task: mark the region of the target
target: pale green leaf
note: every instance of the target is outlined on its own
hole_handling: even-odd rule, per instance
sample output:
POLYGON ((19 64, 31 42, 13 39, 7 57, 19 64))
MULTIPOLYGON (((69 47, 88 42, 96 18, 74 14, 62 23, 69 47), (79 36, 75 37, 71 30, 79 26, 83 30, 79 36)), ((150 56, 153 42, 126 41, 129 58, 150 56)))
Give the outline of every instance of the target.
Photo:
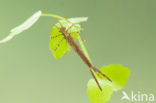
POLYGON ((13 38, 17 35, 18 35, 24 31, 28 29, 38 21, 42 13, 43 12, 39 11, 33 14, 33 15, 20 25, 14 28, 10 31, 9 35, 1 40, 0 39, 0 43, 4 43, 7 42, 13 38))
MULTIPOLYGON (((67 19, 69 21, 73 23, 78 23, 87 22, 88 18, 89 17, 76 17, 67 19)), ((65 20, 60 20, 61 22, 65 20)))
POLYGON ((94 79, 90 79, 87 86, 88 87, 87 92, 88 95, 91 102, 92 103, 105 103, 110 100, 111 96, 113 91, 112 86, 108 85, 107 81, 100 79, 98 79, 99 82, 102 88, 102 91, 100 90, 96 83, 94 79))
POLYGON ((56 25, 52 27, 52 30, 50 38, 50 50, 52 50, 52 53, 56 59, 60 58, 61 57, 65 54, 67 54, 70 50, 70 46, 66 40, 64 36, 60 31, 59 33, 59 30, 61 27, 62 26, 66 28, 66 30, 69 30, 66 32, 72 36, 75 41, 76 39, 79 35, 81 29, 79 24, 76 24, 72 26, 73 25, 64 21, 62 21, 60 25, 60 23, 54 24, 56 25), (71 29, 68 29, 69 28, 71 29))
POLYGON ((130 74, 130 70, 127 68, 126 68, 119 64, 117 65, 112 65, 114 64, 106 66, 105 66, 100 69, 100 71, 104 73, 106 75, 112 80, 112 84, 113 88, 115 91, 120 90, 121 90, 128 81, 128 78, 130 74))
POLYGON ((102 91, 100 91, 100 90, 96 83, 94 79, 89 80, 88 85, 87 91, 89 98, 91 102, 92 103, 105 103, 109 101, 111 97, 113 91, 117 91, 122 89, 124 87, 128 80, 128 78, 130 74, 130 70, 126 68, 121 65, 112 65, 114 64, 111 65, 102 67, 102 69, 100 69, 100 71, 110 78, 113 81, 111 82, 106 79, 101 75, 100 74, 96 75, 96 79, 97 78, 99 82, 101 87, 102 87, 102 91))

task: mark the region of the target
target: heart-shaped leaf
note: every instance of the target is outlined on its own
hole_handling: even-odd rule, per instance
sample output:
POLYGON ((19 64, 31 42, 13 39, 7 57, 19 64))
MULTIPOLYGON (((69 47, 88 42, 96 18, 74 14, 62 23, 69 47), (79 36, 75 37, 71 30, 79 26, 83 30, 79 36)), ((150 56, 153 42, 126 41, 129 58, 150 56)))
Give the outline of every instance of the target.
POLYGON ((101 87, 102 87, 102 92, 99 88, 96 83, 93 79, 90 79, 87 86, 88 87, 87 89, 87 93, 91 102, 92 103, 105 103, 109 101, 114 90, 115 91, 121 90, 124 87, 128 80, 128 78, 130 74, 130 70, 126 68, 121 65, 112 65, 114 64, 111 65, 102 67, 100 70, 100 71, 109 77, 112 81, 113 82, 111 82, 104 78, 100 74, 96 75, 97 78, 99 82, 101 87))
POLYGON ((102 80, 103 79, 98 79, 99 82, 102 88, 102 91, 100 90, 96 83, 94 79, 90 79, 88 83, 88 86, 87 93, 91 102, 92 103, 104 103, 110 100, 111 96, 113 92, 112 86, 108 85, 109 84, 108 81, 102 80))
POLYGON ((79 36, 80 30, 81 29, 79 24, 75 24, 73 25, 70 23, 63 21, 59 23, 58 23, 53 26, 50 38, 50 50, 52 50, 52 53, 56 59, 60 58, 61 57, 65 54, 67 54, 70 50, 70 44, 69 46, 68 42, 64 36, 59 30, 62 26, 66 28, 67 31, 66 32, 71 35, 71 38, 72 36, 75 41, 78 36, 79 36), (68 29, 69 28, 71 29, 68 29))

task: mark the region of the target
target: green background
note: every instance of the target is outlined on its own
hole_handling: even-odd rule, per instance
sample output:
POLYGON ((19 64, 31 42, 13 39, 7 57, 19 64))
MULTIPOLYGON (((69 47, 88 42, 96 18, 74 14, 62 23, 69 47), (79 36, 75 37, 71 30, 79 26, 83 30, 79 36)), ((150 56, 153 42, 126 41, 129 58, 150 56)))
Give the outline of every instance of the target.
MULTIPOLYGON (((80 17, 84 16, 89 17, 88 23, 83 23, 82 26, 86 31, 80 35, 82 38, 90 41, 85 44, 91 58, 95 65, 99 68, 105 65, 114 64, 121 64, 131 69, 131 75, 124 89, 129 95, 131 91, 149 94, 151 93, 156 94, 156 84, 155 80, 156 64, 156 13, 156 0, 0 0, 0 37, 1 39, 9 34, 10 29, 22 23, 26 19, 38 10, 41 10, 45 13, 53 13, 67 18, 74 17, 80 17)), ((60 59, 56 60, 49 49, 49 39, 51 28, 56 22, 58 20, 48 17, 41 17, 39 21, 31 28, 12 40, 4 44, 0 44, 0 103, 90 103, 86 91, 86 87, 88 80, 92 77, 88 69, 78 56, 72 51, 60 59)), ((120 91, 113 94, 110 103, 130 103, 127 101, 121 101, 122 92, 120 91)))

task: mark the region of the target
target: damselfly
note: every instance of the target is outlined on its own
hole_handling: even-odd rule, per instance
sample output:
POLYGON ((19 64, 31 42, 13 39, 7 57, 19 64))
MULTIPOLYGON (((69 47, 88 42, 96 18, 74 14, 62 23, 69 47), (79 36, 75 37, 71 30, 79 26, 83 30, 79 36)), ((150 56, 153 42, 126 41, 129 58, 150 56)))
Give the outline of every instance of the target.
POLYGON ((63 25, 60 21, 59 24, 61 25, 57 26, 59 25, 55 25, 56 29, 57 27, 58 33, 59 34, 51 35, 51 37, 49 38, 53 39, 58 38, 62 38, 57 41, 58 42, 57 46, 52 50, 57 51, 57 48, 58 50, 62 42, 66 42, 66 46, 69 48, 72 48, 79 56, 83 61, 89 68, 90 71, 98 86, 101 91, 102 89, 94 73, 95 71, 95 73, 99 73, 108 80, 111 81, 111 79, 104 74, 93 65, 88 59, 80 48, 78 44, 76 43, 74 39, 76 39, 72 36, 71 35, 79 33, 80 32, 69 32, 72 27, 76 27, 76 25, 74 24, 72 24, 67 28, 64 26, 63 25))

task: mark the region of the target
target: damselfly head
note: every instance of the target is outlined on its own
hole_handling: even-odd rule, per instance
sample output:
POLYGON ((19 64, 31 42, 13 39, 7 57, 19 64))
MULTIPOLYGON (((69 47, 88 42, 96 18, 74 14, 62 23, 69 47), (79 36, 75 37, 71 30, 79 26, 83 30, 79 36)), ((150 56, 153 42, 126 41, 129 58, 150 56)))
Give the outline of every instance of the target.
POLYGON ((62 26, 59 30, 59 32, 64 33, 66 30, 66 28, 62 26))

